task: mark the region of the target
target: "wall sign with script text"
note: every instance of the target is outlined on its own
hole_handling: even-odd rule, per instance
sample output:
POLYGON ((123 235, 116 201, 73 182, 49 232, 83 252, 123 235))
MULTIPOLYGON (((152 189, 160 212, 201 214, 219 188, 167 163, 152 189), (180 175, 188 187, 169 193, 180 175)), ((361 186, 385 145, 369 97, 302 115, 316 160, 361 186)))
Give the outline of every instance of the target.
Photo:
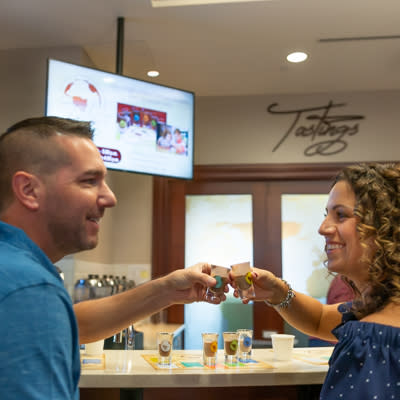
POLYGON ((351 137, 360 133, 360 122, 365 119, 365 115, 360 115, 346 114, 346 103, 335 103, 331 100, 327 104, 288 110, 277 103, 270 104, 267 108, 268 113, 274 115, 288 115, 288 121, 287 130, 283 132, 279 140, 275 145, 272 152, 275 152, 283 148, 286 140, 290 137, 299 138, 304 145, 304 156, 311 157, 316 155, 323 156, 331 156, 343 152, 348 146, 351 141, 351 137))

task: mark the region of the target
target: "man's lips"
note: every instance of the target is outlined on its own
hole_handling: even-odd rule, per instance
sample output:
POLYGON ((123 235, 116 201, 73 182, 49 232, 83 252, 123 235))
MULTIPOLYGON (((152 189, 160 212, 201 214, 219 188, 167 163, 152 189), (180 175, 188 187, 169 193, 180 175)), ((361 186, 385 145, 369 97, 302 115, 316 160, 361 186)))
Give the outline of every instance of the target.
POLYGON ((97 217, 90 217, 87 219, 91 222, 96 223, 94 224, 99 225, 100 219, 100 217, 96 218, 97 217))

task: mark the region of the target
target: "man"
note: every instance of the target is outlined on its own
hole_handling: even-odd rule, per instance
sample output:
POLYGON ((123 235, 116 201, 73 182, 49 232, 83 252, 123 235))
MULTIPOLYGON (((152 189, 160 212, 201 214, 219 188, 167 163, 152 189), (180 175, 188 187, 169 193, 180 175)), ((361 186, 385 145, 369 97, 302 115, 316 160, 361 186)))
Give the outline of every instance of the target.
POLYGON ((116 199, 105 180, 107 171, 93 141, 89 123, 51 117, 27 119, 12 126, 0 139, 0 277, 0 396, 1 400, 16 399, 79 399, 78 383, 80 374, 79 343, 86 343, 108 337, 129 325, 174 303, 186 303, 203 300, 207 286, 213 286, 217 283, 209 274, 209 264, 198 264, 188 269, 182 269, 121 294, 101 299, 78 303, 74 308, 53 263, 68 254, 94 248, 98 241, 99 223, 106 209, 116 205, 116 199))

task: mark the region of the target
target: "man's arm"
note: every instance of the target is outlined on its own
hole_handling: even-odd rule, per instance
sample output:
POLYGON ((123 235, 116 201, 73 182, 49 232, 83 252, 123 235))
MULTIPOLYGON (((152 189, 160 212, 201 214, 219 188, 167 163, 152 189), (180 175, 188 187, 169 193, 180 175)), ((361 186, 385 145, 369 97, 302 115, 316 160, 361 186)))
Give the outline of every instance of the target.
MULTIPOLYGON (((87 343, 108 337, 132 324, 149 316, 173 304, 183 304, 198 301, 203 301, 207 286, 215 286, 216 280, 209 275, 211 269, 209 264, 201 263, 189 268, 177 270, 161 278, 155 279, 123 293, 104 298, 81 302, 74 305, 74 309, 78 323, 80 343, 87 343)), ((217 299, 212 302, 217 304, 221 301, 217 299)))

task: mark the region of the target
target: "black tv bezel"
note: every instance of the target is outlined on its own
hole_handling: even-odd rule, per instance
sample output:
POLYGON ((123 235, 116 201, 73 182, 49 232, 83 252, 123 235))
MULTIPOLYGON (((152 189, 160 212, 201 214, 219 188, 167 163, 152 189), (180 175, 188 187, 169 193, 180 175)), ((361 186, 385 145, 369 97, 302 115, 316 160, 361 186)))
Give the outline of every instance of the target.
MULTIPOLYGON (((100 69, 59 59, 51 58, 47 58, 46 75, 45 100, 45 116, 49 116, 47 112, 48 107, 49 71, 50 62, 54 61, 63 63, 78 67, 84 68, 98 72, 125 78, 132 80, 146 83, 154 86, 173 89, 193 95, 193 102, 192 135, 191 158, 192 159, 191 166, 191 172, 190 177, 156 173, 140 171, 129 169, 113 168, 105 164, 105 165, 108 170, 115 171, 145 175, 162 177, 185 180, 193 180, 194 172, 194 156, 195 134, 195 108, 196 96, 194 92, 189 90, 183 89, 173 86, 151 82, 146 80, 137 78, 100 69)), ((98 147, 96 143, 94 144, 98 147)))

